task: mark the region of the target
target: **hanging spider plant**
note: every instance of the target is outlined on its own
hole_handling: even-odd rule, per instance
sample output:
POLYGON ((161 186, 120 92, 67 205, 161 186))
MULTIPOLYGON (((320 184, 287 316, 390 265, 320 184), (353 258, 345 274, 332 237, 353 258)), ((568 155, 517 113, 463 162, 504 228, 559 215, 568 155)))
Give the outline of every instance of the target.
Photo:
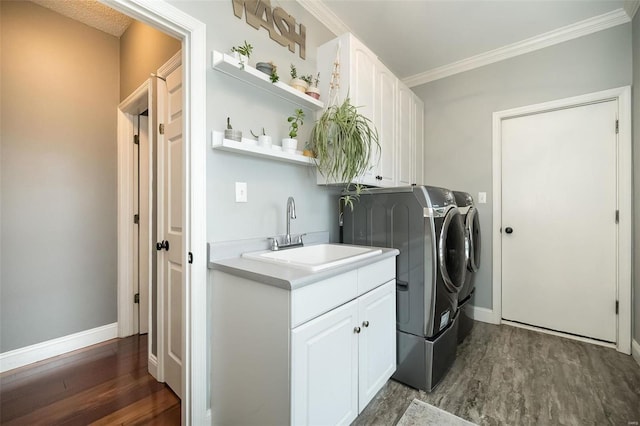
POLYGON ((358 112, 358 108, 351 104, 348 93, 342 104, 338 102, 338 95, 340 84, 340 46, 338 46, 334 63, 329 88, 328 107, 315 124, 310 135, 309 146, 315 154, 315 162, 318 170, 328 182, 345 183, 344 194, 341 198, 345 206, 350 206, 353 210, 353 202, 358 199, 360 194, 364 187, 354 183, 355 179, 365 173, 371 166, 372 155, 378 156, 380 149, 377 130, 371 120, 358 112))

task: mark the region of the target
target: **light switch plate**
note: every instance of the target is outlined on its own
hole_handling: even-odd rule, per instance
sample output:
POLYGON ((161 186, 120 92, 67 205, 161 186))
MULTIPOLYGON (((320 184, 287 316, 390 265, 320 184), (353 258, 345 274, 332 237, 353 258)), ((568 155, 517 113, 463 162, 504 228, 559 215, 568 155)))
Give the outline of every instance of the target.
POLYGON ((245 182, 236 182, 235 185, 236 198, 236 202, 242 202, 246 203, 248 199, 247 194, 247 183, 245 182))
POLYGON ((487 202, 487 193, 485 192, 479 192, 478 195, 478 203, 482 203, 483 204, 487 202))

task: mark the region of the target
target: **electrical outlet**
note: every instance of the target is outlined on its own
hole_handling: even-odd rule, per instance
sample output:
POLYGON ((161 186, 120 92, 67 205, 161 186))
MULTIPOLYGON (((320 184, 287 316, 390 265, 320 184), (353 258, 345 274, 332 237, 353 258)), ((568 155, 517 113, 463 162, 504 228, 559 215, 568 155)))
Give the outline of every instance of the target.
POLYGON ((485 192, 479 192, 478 195, 478 203, 482 203, 483 204, 487 202, 487 193, 485 192))
POLYGON ((236 182, 235 185, 236 198, 236 202, 242 202, 246 203, 248 199, 247 194, 247 183, 245 182, 236 182))

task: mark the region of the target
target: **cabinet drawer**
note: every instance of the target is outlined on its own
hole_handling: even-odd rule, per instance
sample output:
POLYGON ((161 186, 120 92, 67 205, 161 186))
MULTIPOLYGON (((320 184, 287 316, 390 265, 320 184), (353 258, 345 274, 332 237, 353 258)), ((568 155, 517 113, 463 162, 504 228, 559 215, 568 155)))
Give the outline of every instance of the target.
POLYGON ((291 328, 295 327, 332 309, 358 297, 358 271, 354 270, 328 279, 324 281, 309 285, 293 291, 291 297, 291 328))
POLYGON ((392 257, 368 266, 358 269, 358 295, 361 295, 393 279, 395 279, 396 271, 395 267, 396 257, 392 257))

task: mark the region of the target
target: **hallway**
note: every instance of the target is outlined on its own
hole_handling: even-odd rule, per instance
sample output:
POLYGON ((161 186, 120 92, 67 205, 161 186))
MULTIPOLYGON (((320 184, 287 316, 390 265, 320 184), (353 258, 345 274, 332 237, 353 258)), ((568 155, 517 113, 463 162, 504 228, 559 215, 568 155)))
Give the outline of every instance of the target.
POLYGON ((135 424, 180 425, 180 401, 164 383, 158 383, 147 371, 147 335, 135 335, 127 338, 116 339, 56 357, 18 369, 9 371, 0 375, 0 425, 14 425, 63 424, 67 425, 106 424, 135 424))

